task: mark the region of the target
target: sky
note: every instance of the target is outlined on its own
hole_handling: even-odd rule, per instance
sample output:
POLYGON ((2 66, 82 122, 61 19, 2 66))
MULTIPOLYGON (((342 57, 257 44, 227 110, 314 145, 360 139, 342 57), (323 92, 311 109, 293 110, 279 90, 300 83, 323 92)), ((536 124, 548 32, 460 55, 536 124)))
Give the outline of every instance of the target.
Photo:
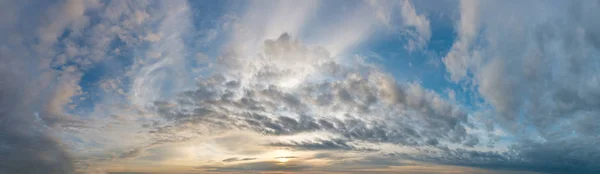
POLYGON ((385 173, 525 173, 570 174, 600 173, 600 8, 600 1, 594 0, 315 0, 218 0, 194 1, 172 0, 54 0, 44 1, 22 0, 0 0, 0 150, 0 174, 68 174, 183 173, 187 174, 254 173, 340 174, 385 173))

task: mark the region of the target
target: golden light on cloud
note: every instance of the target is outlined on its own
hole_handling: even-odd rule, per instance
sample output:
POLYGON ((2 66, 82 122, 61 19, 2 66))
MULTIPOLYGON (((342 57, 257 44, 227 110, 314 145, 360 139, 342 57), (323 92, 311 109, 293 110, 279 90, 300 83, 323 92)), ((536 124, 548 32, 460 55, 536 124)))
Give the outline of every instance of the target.
POLYGON ((291 152, 287 150, 279 149, 275 151, 276 155, 280 156, 281 157, 287 156, 291 155, 291 152))
POLYGON ((281 163, 285 163, 289 161, 290 161, 291 158, 294 158, 291 152, 287 150, 280 149, 275 151, 276 159, 277 162, 281 163))
POLYGON ((276 160, 281 163, 285 163, 289 161, 289 158, 285 157, 280 157, 276 160))

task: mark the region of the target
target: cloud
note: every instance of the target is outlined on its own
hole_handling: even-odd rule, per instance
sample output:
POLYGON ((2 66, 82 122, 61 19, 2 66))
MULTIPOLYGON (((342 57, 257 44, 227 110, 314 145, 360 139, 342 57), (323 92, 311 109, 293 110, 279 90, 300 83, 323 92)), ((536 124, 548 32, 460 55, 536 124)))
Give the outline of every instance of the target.
POLYGON ((238 158, 228 158, 221 161, 224 162, 233 162, 244 161, 248 161, 258 159, 256 158, 240 158, 242 159, 238 158))
POLYGON ((356 147, 347 143, 345 140, 339 139, 334 139, 330 140, 324 139, 317 139, 319 140, 309 141, 304 141, 296 142, 298 141, 272 143, 268 144, 269 146, 280 147, 286 147, 295 149, 300 150, 345 150, 368 151, 376 151, 375 149, 356 147))
POLYGON ((38 37, 40 40, 40 48, 45 49, 53 44, 58 41, 59 36, 64 30, 68 28, 77 31, 81 30, 88 25, 89 21, 88 17, 84 15, 85 11, 99 6, 99 3, 94 1, 82 1, 68 0, 66 1, 52 4, 49 10, 45 11, 46 15, 44 16, 46 21, 53 21, 51 22, 43 23, 38 30, 38 37))
POLYGON ((81 103, 88 103, 87 97, 106 99, 94 92, 95 77, 99 76, 98 81, 109 80, 110 73, 98 74, 98 72, 122 72, 123 66, 115 66, 114 58, 123 55, 121 51, 139 42, 141 38, 136 38, 131 34, 143 31, 140 27, 151 17, 139 10, 145 9, 146 3, 118 1, 66 1, 35 3, 24 1, 2 3, 2 26, 11 26, 0 28, 0 32, 12 34, 0 36, 0 58, 3 62, 1 74, 3 82, 0 86, 2 99, 0 107, 9 109, 0 109, 0 121, 2 132, 0 143, 1 164, 0 173, 74 173, 78 164, 72 159, 73 153, 94 151, 94 148, 79 148, 84 144, 92 141, 84 135, 79 139, 80 134, 92 132, 103 123, 94 122, 103 118, 83 117, 81 103), (123 47, 112 48, 115 44, 123 47))
POLYGON ((467 67, 469 62, 471 62, 466 59, 478 59, 479 57, 478 52, 471 52, 475 55, 470 55, 468 50, 471 49, 473 42, 475 42, 475 38, 478 27, 479 22, 478 13, 478 8, 474 7, 480 2, 474 1, 464 0, 459 3, 460 14, 460 18, 458 24, 457 22, 456 30, 459 36, 453 44, 450 52, 445 56, 443 60, 446 68, 450 73, 451 80, 456 81, 460 80, 467 75, 467 67))
POLYGON ((223 166, 202 166, 197 169, 203 170, 207 172, 229 172, 252 171, 281 171, 289 172, 298 171, 303 171, 308 170, 312 167, 306 164, 289 162, 285 164, 278 163, 274 162, 252 162, 248 163, 238 164, 223 166))
POLYGON ((431 35, 430 22, 425 15, 418 15, 414 7, 409 0, 406 0, 401 3, 401 16, 405 26, 411 27, 415 28, 416 33, 407 32, 415 39, 410 39, 405 47, 410 51, 420 48, 424 47, 430 39, 431 35))
MULTIPOLYGON (((34 108, 30 105, 34 105, 27 94, 27 90, 22 87, 33 84, 25 83, 22 78, 10 71, 15 71, 10 67, 2 67, 0 72, 1 80, 9 83, 3 83, 0 87, 0 106, 0 132, 0 156, 0 160, 3 161, 0 165, 0 173, 60 173, 73 173, 73 167, 71 158, 63 147, 60 141, 42 121, 37 117, 37 113, 33 112, 34 108)), ((2 59, 7 63, 11 60, 2 59)))
POLYGON ((432 33, 431 32, 430 21, 426 15, 420 11, 418 13, 413 4, 410 0, 395 1, 383 0, 371 0, 367 2, 373 9, 373 13, 375 14, 377 19, 381 22, 386 29, 402 36, 406 41, 404 48, 410 52, 421 50, 426 46, 431 38, 432 33))
POLYGON ((163 1, 156 4, 163 5, 160 11, 160 16, 165 18, 156 21, 157 29, 159 34, 149 33, 144 39, 152 43, 146 54, 133 60, 137 63, 130 69, 132 85, 130 90, 129 97, 132 103, 137 106, 144 107, 161 98, 167 98, 180 90, 192 85, 189 81, 191 79, 191 68, 185 58, 190 55, 187 54, 189 48, 184 43, 184 39, 192 29, 191 12, 186 1, 174 1, 165 6, 163 1), (182 76, 181 78, 170 78, 175 75, 182 76), (158 59, 150 59, 146 57, 155 57, 158 59))
POLYGON ((600 92, 599 62, 597 56, 600 52, 600 26, 595 12, 600 5, 593 1, 543 2, 531 1, 515 3, 461 0, 455 22, 456 39, 442 61, 450 81, 456 84, 428 89, 429 85, 399 80, 365 58, 352 52, 358 46, 368 45, 383 36, 398 36, 409 53, 428 48, 437 14, 420 8, 426 4, 409 1, 351 1, 342 6, 332 1, 225 2, 228 12, 216 7, 199 13, 193 1, 65 1, 54 2, 2 2, 0 10, 0 33, 11 33, 0 37, 0 145, 0 173, 80 173, 105 171, 103 167, 125 166, 140 162, 158 161, 171 164, 205 163, 210 172, 229 172, 254 169, 265 171, 310 171, 314 161, 325 161, 327 166, 318 169, 343 171, 410 166, 413 161, 444 165, 452 165, 505 170, 557 173, 598 173, 600 152, 598 148, 600 92), (274 148, 286 148, 302 154, 271 155, 267 158, 299 158, 285 164, 258 160, 274 148), (199 19, 216 12, 221 19, 199 19), (332 161, 338 156, 344 161, 332 161), (346 156, 333 153, 347 152, 346 156))
POLYGON ((74 1, 67 1, 55 4, 47 3, 37 4, 43 6, 49 5, 47 9, 41 10, 30 10, 28 2, 8 2, 2 3, 2 25, 11 27, 1 27, 0 32, 12 34, 1 36, 0 49, 0 78, 0 129, 0 173, 74 173, 74 166, 72 158, 59 136, 58 131, 54 126, 73 121, 63 114, 63 107, 72 102, 71 98, 79 93, 77 74, 73 68, 67 68, 63 71, 49 70, 47 56, 53 52, 49 49, 57 40, 58 34, 67 28, 78 30, 86 25, 86 19, 82 14, 86 9, 93 8, 94 2, 74 1), (49 23, 35 19, 41 16, 55 22, 49 23), (24 12, 32 12, 29 17, 20 15, 24 12), (36 39, 40 42, 35 44, 27 42, 36 39), (61 78, 56 82, 52 81, 57 78, 61 78), (26 25, 20 22, 27 21, 26 25))
POLYGON ((292 159, 297 158, 299 157, 291 156, 280 156, 282 157, 277 157, 277 159, 292 159))
POLYGON ((298 1, 283 0, 283 1, 272 2, 256 1, 250 1, 246 8, 244 13, 241 17, 238 32, 231 33, 236 37, 235 42, 259 42, 265 39, 279 36, 282 32, 289 32, 295 34, 299 34, 306 27, 308 20, 312 17, 311 13, 315 13, 317 6, 320 2, 316 0, 298 1))
POLYGON ((565 173, 594 173, 599 171, 599 166, 592 162, 598 160, 599 149, 587 146, 598 142, 596 137, 599 132, 591 127, 597 127, 593 120, 595 115, 600 114, 596 106, 600 103, 594 98, 598 96, 598 59, 593 58, 599 53, 597 18, 592 17, 595 13, 593 9, 600 7, 599 3, 594 1, 544 2, 530 1, 517 3, 472 1, 462 0, 460 7, 460 18, 457 22, 458 37, 451 50, 443 59, 452 80, 474 86, 475 92, 494 113, 488 118, 496 121, 496 128, 506 130, 519 139, 509 149, 515 153, 509 161, 510 165, 515 165, 517 159, 529 169, 548 172, 565 173), (564 151, 580 152, 582 153, 568 153, 564 151), (577 142, 576 145, 568 142, 577 142))
MULTIPOLYGON (((152 128, 154 132, 162 132, 177 135, 182 126, 189 125, 187 131, 209 127, 213 130, 248 130, 269 135, 294 135, 306 132, 325 131, 342 137, 348 141, 363 141, 375 143, 389 143, 405 146, 418 147, 422 145, 435 145, 445 143, 467 144, 472 147, 478 143, 477 137, 468 136, 465 127, 469 125, 466 114, 460 107, 448 102, 433 91, 425 90, 417 83, 398 84, 391 78, 368 64, 358 63, 351 67, 339 64, 321 48, 309 48, 294 40, 287 34, 282 34, 278 39, 265 41, 265 51, 250 63, 237 63, 245 60, 235 57, 236 54, 225 55, 219 59, 226 60, 216 68, 222 71, 205 79, 199 80, 197 89, 180 94, 174 101, 155 101, 154 110, 165 120, 152 128), (287 86, 288 79, 302 77, 293 85, 287 86), (283 65, 283 61, 296 61, 295 65, 283 65)), ((273 145, 310 149, 360 149, 335 139, 324 139, 314 142, 287 142, 273 145)))
MULTIPOLYGON (((148 33, 144 39, 150 42, 158 42, 161 38, 160 34, 150 33, 148 33)), ((142 19, 141 21, 143 21, 142 19)))
POLYGON ((120 158, 126 159, 130 159, 137 158, 143 155, 145 151, 143 151, 145 150, 141 148, 137 148, 132 150, 121 154, 119 157, 120 158))

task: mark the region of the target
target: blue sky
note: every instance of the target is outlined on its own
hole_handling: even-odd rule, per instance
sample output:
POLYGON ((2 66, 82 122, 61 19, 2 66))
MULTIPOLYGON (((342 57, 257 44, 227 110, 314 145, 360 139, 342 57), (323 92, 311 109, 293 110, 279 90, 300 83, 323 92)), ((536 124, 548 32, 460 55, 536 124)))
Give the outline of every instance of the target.
POLYGON ((598 118, 600 102, 600 23, 597 13, 600 3, 590 0, 564 1, 487 1, 465 0, 415 1, 408 0, 296 1, 291 0, 157 1, 56 0, 44 2, 16 1, 0 1, 0 40, 0 173, 324 173, 598 173, 600 123, 598 118))

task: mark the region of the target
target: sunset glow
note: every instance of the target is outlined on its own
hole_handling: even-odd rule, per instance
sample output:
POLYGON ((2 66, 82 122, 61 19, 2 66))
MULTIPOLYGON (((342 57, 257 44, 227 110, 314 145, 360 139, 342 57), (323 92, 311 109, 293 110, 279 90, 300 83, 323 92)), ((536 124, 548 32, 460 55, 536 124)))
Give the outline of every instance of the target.
POLYGON ((463 174, 545 173, 550 174, 599 174, 600 167, 600 1, 596 0, 37 0, 0 0, 0 174, 229 174, 233 173, 286 174, 463 174))

